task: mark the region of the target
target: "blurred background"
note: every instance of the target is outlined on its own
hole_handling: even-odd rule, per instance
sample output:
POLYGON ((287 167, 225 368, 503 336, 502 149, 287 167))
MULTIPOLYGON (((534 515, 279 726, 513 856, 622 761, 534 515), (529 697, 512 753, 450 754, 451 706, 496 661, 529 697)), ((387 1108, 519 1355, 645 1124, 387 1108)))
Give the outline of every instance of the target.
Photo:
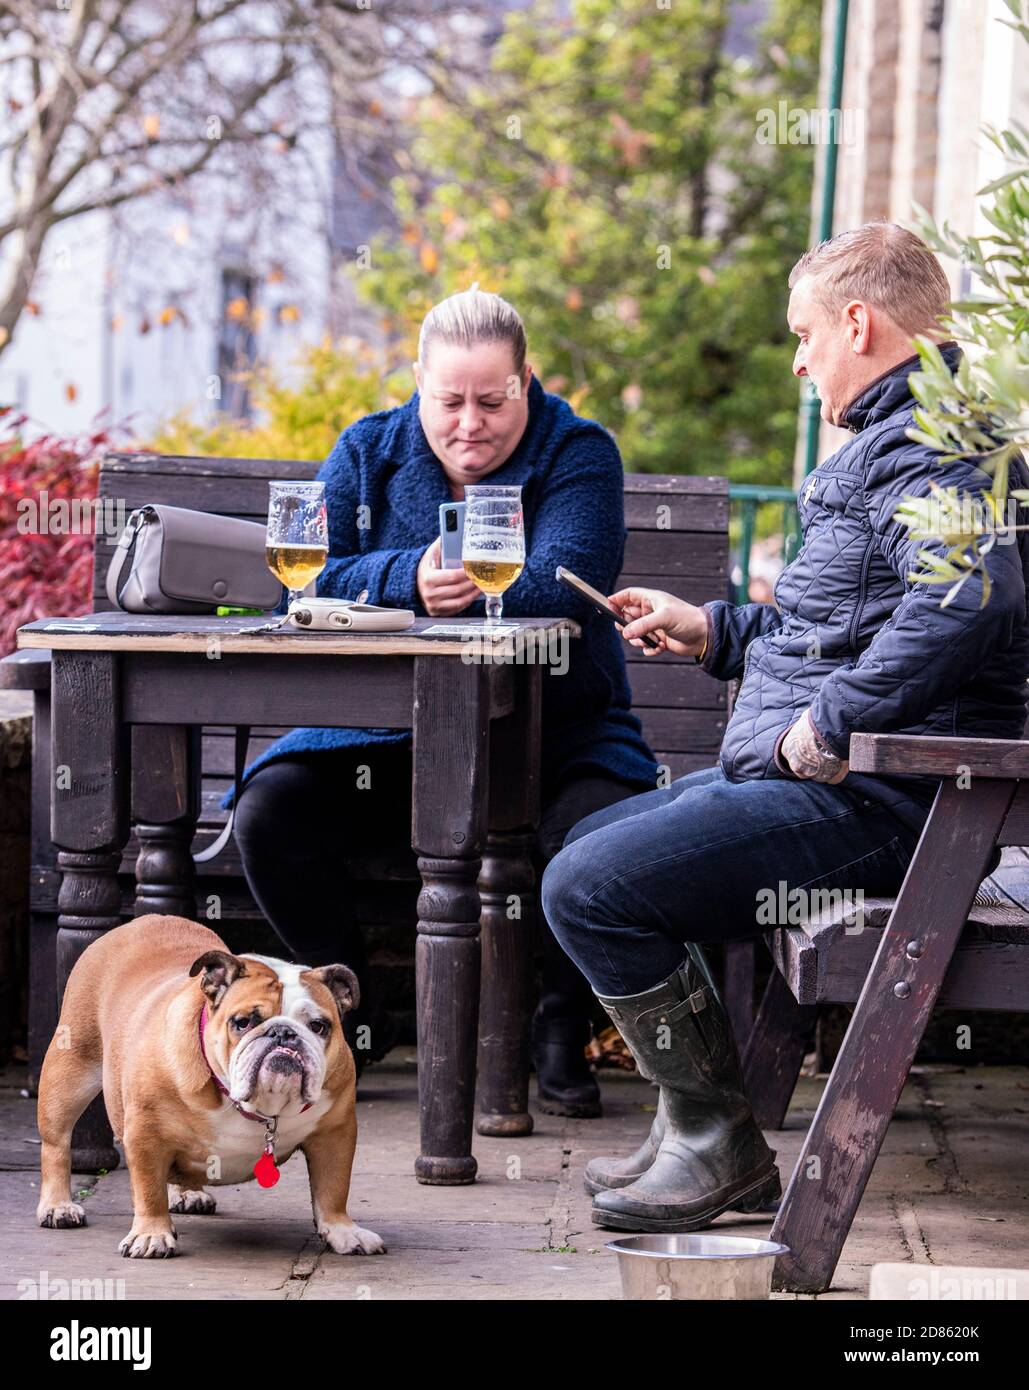
MULTIPOLYGON (((111 445, 179 454, 321 459, 352 420, 409 398, 418 325, 431 303, 475 281, 508 297, 527 321, 531 358, 542 384, 614 432, 628 471, 727 475, 732 485, 733 592, 768 602, 776 575, 796 549, 795 487, 837 443, 810 400, 800 414, 785 314, 787 272, 818 237, 880 216, 911 223, 917 206, 969 234, 982 222, 975 191, 1003 169, 1003 155, 978 133, 982 122, 1005 126, 1029 113, 1029 71, 1007 0, 548 0, 516 2, 261 0, 64 0, 14 4, 0 9, 0 394, 4 478, 0 495, 1 650, 21 621, 88 608, 88 559, 66 543, 57 572, 11 531, 11 508, 23 488, 89 496, 97 452, 111 445)), ((958 263, 947 266, 957 294, 969 288, 958 263)))

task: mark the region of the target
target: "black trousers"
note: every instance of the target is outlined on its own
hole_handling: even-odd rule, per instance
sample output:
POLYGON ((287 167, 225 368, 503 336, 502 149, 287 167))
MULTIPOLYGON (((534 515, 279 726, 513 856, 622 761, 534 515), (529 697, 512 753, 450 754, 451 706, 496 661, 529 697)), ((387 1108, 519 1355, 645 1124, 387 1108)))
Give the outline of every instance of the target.
MULTIPOLYGON (((265 765, 250 777, 238 800, 234 831, 251 894, 292 958, 312 966, 341 962, 356 971, 362 992, 361 1007, 347 1019, 352 1029, 375 1017, 375 1002, 368 993, 367 953, 361 930, 352 910, 352 889, 343 858, 390 845, 410 844, 412 757, 410 744, 366 746, 293 755, 265 765)), ((542 805, 534 855, 538 882, 546 865, 558 853, 570 828, 583 818, 638 792, 639 788, 609 775, 592 774, 568 780, 542 805)), ((541 912, 537 912, 543 961, 542 988, 538 1018, 588 1018, 594 998, 589 983, 553 936, 541 912)))

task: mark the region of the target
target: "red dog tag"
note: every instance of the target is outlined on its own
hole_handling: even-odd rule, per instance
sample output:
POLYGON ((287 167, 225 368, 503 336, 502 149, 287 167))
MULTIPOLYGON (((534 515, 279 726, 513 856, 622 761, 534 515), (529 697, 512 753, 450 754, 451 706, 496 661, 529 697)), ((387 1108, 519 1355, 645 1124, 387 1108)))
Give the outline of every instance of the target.
POLYGON ((265 1151, 255 1164, 253 1169, 254 1175, 259 1185, 264 1188, 270 1188, 277 1184, 280 1178, 280 1173, 273 1155, 270 1151, 265 1151))

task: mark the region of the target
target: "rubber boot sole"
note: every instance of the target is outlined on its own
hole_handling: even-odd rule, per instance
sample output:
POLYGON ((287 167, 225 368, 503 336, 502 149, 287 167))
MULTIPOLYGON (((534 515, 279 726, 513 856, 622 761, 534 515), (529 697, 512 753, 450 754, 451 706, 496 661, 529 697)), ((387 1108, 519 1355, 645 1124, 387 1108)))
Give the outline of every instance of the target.
POLYGON ((706 1227, 718 1216, 727 1211, 751 1213, 777 1210, 781 1192, 781 1182, 777 1168, 766 1171, 742 1190, 700 1212, 687 1217, 673 1218, 656 1218, 592 1209, 591 1216, 593 1224, 606 1229, 624 1230, 636 1233, 685 1233, 706 1227))
POLYGON ((602 1106, 600 1101, 575 1103, 551 1099, 539 1094, 537 1089, 536 1106, 542 1113, 577 1118, 597 1118, 602 1116, 602 1106))
MULTIPOLYGON (((601 1192, 615 1190, 628 1186, 642 1176, 646 1170, 642 1170, 631 1177, 626 1177, 625 1182, 603 1184, 593 1181, 584 1175, 583 1182, 584 1189, 591 1195, 596 1195, 601 1192)), ((781 1203, 781 1189, 772 1196, 756 1207, 730 1208, 734 1210, 757 1211, 773 1214, 777 1212, 781 1203)))

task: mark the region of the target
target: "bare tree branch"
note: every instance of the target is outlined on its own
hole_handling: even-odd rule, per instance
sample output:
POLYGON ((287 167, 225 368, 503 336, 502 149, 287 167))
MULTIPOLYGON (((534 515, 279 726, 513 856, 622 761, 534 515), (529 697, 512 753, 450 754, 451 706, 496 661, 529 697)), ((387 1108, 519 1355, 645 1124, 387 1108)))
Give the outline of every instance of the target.
POLYGON ((392 70, 417 72, 429 87, 456 101, 470 72, 440 39, 454 17, 485 13, 481 0, 399 0, 381 10, 342 0, 71 0, 67 11, 30 0, 0 0, 0 91, 6 95, 8 132, 0 142, 0 248, 5 254, 4 283, 0 285, 0 353, 9 343, 36 279, 46 237, 53 228, 94 211, 112 211, 166 188, 182 189, 201 174, 229 170, 231 158, 249 159, 247 177, 256 188, 282 179, 283 159, 318 184, 307 142, 330 125, 351 139, 396 140, 401 123, 387 101, 370 104, 392 70), (311 112, 311 90, 322 92, 326 113, 311 112), (221 127, 211 139, 207 123, 217 120, 221 127))

